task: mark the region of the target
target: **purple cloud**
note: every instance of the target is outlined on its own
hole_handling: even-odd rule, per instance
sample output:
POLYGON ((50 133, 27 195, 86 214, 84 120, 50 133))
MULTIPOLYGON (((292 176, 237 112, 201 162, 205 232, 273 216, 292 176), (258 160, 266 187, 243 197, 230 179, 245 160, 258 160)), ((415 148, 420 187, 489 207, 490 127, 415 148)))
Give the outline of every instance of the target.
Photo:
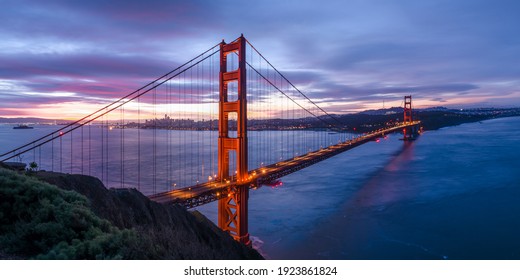
MULTIPOLYGON (((438 1, 434 3, 406 0, 389 3, 385 1, 366 2, 332 1, 320 6, 313 1, 261 1, 239 4, 233 1, 174 1, 166 0, 144 1, 84 1, 74 2, 62 0, 40 1, 8 1, 3 1, 0 13, 0 98, 11 112, 37 104, 57 102, 105 102, 128 93, 176 67, 223 39, 229 42, 242 33, 285 75, 308 95, 333 111, 348 111, 368 107, 383 100, 400 100, 403 94, 414 94, 416 101, 439 102, 448 107, 455 96, 459 102, 485 102, 507 105, 519 97, 520 56, 519 5, 516 1, 502 1, 498 4, 487 1, 438 1), (60 92, 75 93, 69 96, 59 96, 60 92), (360 101, 355 106, 344 102, 360 101), (333 106, 332 101, 343 102, 333 106)), ((274 76, 273 71, 264 68, 265 76, 274 76)), ((204 75, 205 84, 211 80, 207 71, 204 75)), ((150 102, 150 97, 144 97, 143 102, 150 102)), ((199 99, 211 97, 209 92, 199 99)))

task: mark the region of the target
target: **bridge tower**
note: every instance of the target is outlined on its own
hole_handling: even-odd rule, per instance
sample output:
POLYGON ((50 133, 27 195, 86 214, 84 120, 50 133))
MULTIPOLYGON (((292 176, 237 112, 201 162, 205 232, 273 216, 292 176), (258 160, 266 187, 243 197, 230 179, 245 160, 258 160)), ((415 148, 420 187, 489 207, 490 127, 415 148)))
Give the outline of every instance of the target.
POLYGON ((249 187, 247 183, 248 171, 247 136, 247 130, 246 65, 246 41, 243 35, 232 43, 226 44, 223 40, 220 46, 219 103, 219 128, 218 151, 218 176, 219 180, 223 181, 230 178, 230 157, 229 152, 236 151, 236 178, 237 185, 232 187, 227 196, 218 201, 218 224, 221 229, 228 232, 234 239, 247 245, 251 244, 248 231, 248 205, 249 187), (229 113, 237 113, 237 137, 235 138, 229 136, 229 113), (238 54, 238 69, 227 70, 227 55, 233 53, 238 54), (228 100, 228 84, 237 82, 237 100, 233 101, 228 100))
POLYGON ((413 121, 412 114, 412 97, 411 95, 409 96, 404 96, 404 123, 409 123, 413 121))
MULTIPOLYGON (((413 122, 412 111, 412 96, 410 95, 408 96, 404 96, 404 115, 403 122, 406 124, 413 122)), ((403 130, 403 140, 413 140, 415 135, 417 132, 415 126, 413 126, 406 129, 405 127, 403 130)))

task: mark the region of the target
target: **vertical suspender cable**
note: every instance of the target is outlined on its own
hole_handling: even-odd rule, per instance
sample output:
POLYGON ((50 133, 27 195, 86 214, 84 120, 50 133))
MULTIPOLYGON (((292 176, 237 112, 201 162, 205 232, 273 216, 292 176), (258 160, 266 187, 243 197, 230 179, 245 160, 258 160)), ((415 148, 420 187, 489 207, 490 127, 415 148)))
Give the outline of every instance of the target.
POLYGON ((166 124, 167 126, 165 132, 166 132, 167 146, 167 189, 170 190, 171 188, 171 183, 172 179, 171 172, 171 132, 172 132, 171 127, 171 118, 172 113, 171 102, 172 102, 171 97, 171 80, 167 82, 167 86, 168 114, 168 118, 166 118, 166 124))
POLYGON ((104 180, 104 143, 104 120, 105 116, 103 116, 101 120, 100 128, 101 140, 101 178, 102 182, 106 182, 104 180))
POLYGON ((51 142, 51 171, 54 171, 54 132, 51 136, 51 139, 53 139, 51 142))
POLYGON ((62 150, 63 152, 62 147, 62 136, 60 132, 60 139, 59 137, 60 141, 60 174, 62 171, 62 150))
POLYGON ((80 139, 81 145, 81 174, 84 174, 84 128, 82 124, 81 129, 81 141, 80 139))
POLYGON ((123 156, 124 151, 123 144, 123 107, 125 106, 121 106, 120 109, 120 118, 119 122, 120 138, 120 187, 123 188, 123 167, 124 169, 123 156))
POLYGON ((91 126, 93 125, 91 121, 88 125, 88 159, 88 174, 89 176, 93 175, 91 173, 91 126))
POLYGON ((70 171, 71 169, 70 174, 73 174, 73 136, 72 138, 73 134, 71 131, 70 136, 70 171))
POLYGON ((140 190, 141 182, 141 112, 140 108, 141 106, 140 101, 140 97, 138 97, 137 100, 138 113, 137 126, 138 141, 137 142, 137 157, 138 155, 137 164, 137 189, 140 190))
POLYGON ((153 93, 153 153, 153 181, 152 185, 154 195, 156 192, 156 185, 157 165, 157 152, 156 148, 157 126, 158 125, 157 120, 157 107, 156 109, 157 90, 158 89, 154 88, 153 93))
POLYGON ((182 97, 181 92, 181 88, 180 77, 177 89, 177 95, 176 93, 177 99, 177 139, 176 143, 179 148, 177 148, 176 152, 180 154, 179 155, 176 159, 177 165, 177 171, 176 180, 175 178, 177 184, 181 185, 182 180, 182 174, 181 165, 182 159, 181 157, 183 153, 180 151, 182 151, 181 132, 181 103, 182 97))
POLYGON ((107 181, 107 184, 110 184, 110 179, 111 179, 109 175, 109 167, 110 159, 108 155, 110 150, 110 143, 109 139, 110 133, 110 128, 109 117, 108 114, 105 120, 106 122, 105 129, 107 130, 106 133, 106 140, 107 142, 105 148, 107 149, 105 153, 105 154, 107 161, 105 165, 106 172, 105 177, 107 181))

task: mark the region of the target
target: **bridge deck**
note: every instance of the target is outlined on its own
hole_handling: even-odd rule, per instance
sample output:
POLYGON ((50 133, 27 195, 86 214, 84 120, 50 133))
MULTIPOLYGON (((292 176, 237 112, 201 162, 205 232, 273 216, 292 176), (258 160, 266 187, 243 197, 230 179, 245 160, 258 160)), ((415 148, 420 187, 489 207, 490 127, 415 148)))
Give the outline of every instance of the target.
POLYGON ((414 126, 420 124, 419 120, 408 123, 401 123, 392 127, 378 130, 358 137, 350 140, 299 156, 267 166, 256 169, 249 172, 249 179, 244 182, 237 182, 235 176, 221 181, 211 181, 192 186, 161 193, 149 196, 151 200, 161 203, 178 203, 190 208, 214 201, 228 195, 229 190, 238 185, 248 185, 252 188, 257 188, 262 184, 272 181, 341 153, 385 135, 405 128, 414 126))

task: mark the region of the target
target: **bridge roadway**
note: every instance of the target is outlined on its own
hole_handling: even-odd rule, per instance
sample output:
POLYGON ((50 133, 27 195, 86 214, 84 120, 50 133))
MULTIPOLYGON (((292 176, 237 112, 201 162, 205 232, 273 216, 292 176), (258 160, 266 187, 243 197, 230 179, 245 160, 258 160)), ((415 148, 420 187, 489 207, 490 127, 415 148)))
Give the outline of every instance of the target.
POLYGON ((182 205, 187 208, 191 208, 221 199, 223 196, 227 196, 230 190, 239 185, 249 185, 249 187, 255 189, 266 183, 270 182, 336 155, 396 131, 415 126, 419 124, 419 121, 405 123, 400 123, 394 126, 367 133, 353 139, 315 151, 283 161, 256 169, 249 172, 248 180, 243 182, 237 182, 235 176, 229 178, 225 180, 219 181, 214 180, 199 184, 149 196, 151 200, 161 203, 177 203, 182 205))

